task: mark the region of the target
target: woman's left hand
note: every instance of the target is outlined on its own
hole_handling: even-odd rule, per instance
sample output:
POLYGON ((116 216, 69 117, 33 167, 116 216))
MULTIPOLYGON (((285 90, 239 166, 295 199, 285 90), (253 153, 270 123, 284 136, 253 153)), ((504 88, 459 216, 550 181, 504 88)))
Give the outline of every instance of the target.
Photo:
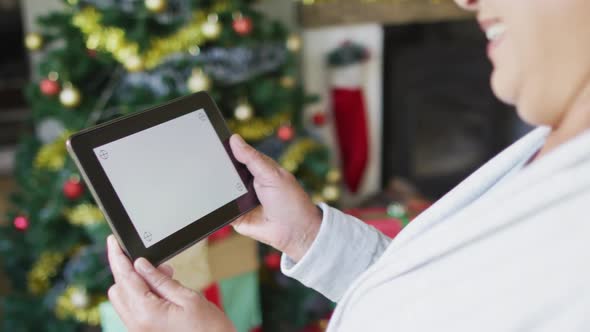
POLYGON ((216 331, 223 332, 236 330, 224 313, 198 293, 183 286, 171 278, 172 274, 171 267, 163 266, 157 269, 144 258, 137 259, 133 265, 122 251, 113 235, 107 239, 109 260, 115 283, 108 291, 109 298, 115 309, 130 332, 140 331, 144 332, 155 331, 216 331))

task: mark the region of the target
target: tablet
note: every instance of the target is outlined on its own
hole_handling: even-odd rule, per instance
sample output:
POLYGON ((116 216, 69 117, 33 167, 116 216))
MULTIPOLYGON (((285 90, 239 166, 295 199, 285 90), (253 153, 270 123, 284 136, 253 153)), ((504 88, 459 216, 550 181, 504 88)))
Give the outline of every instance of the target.
POLYGON ((253 186, 253 178, 245 166, 235 160, 229 145, 230 132, 220 111, 207 93, 199 92, 151 109, 117 119, 74 134, 67 140, 67 148, 92 194, 123 249, 132 260, 143 256, 156 266, 166 260, 259 205, 253 186))

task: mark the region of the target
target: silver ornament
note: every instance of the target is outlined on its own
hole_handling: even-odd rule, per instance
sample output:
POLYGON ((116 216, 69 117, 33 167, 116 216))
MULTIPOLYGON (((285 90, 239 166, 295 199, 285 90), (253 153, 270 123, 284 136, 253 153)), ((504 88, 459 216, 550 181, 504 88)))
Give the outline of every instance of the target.
POLYGON ((54 118, 46 118, 41 121, 35 128, 36 135, 43 144, 47 144, 52 142, 60 136, 62 135, 65 130, 65 128, 61 121, 54 118))

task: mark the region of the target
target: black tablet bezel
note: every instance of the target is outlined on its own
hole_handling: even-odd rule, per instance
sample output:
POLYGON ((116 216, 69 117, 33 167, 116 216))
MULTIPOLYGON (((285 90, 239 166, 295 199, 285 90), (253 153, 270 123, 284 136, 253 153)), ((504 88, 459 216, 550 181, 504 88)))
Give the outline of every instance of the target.
POLYGON ((212 98, 204 91, 179 98, 162 105, 89 128, 72 135, 67 142, 68 151, 75 161, 82 175, 124 250, 132 260, 143 256, 153 264, 157 265, 197 242, 259 205, 253 185, 253 177, 244 165, 236 161, 229 145, 230 132, 221 113, 212 98), (244 195, 183 228, 148 248, 144 246, 123 205, 96 156, 93 149, 106 144, 203 108, 248 190, 244 195))

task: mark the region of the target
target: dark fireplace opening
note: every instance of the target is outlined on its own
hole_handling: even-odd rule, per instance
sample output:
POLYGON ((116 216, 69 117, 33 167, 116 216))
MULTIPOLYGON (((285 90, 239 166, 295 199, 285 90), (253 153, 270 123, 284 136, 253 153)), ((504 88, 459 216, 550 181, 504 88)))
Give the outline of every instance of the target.
POLYGON ((28 58, 23 41, 23 22, 20 7, 20 2, 16 0, 0 1, 0 39, 3 43, 3 50, 0 54, 0 173, 3 165, 3 161, 2 150, 7 146, 11 146, 15 145, 23 129, 25 120, 27 116, 27 108, 25 104, 23 91, 29 79, 29 63, 28 58))
POLYGON ((384 188, 393 177, 402 177, 414 182, 423 193, 433 199, 439 198, 515 139, 522 125, 515 115, 514 110, 502 103, 493 95, 489 82, 492 67, 486 55, 486 39, 474 20, 385 27, 384 68, 384 87, 383 156, 382 175, 384 188))

